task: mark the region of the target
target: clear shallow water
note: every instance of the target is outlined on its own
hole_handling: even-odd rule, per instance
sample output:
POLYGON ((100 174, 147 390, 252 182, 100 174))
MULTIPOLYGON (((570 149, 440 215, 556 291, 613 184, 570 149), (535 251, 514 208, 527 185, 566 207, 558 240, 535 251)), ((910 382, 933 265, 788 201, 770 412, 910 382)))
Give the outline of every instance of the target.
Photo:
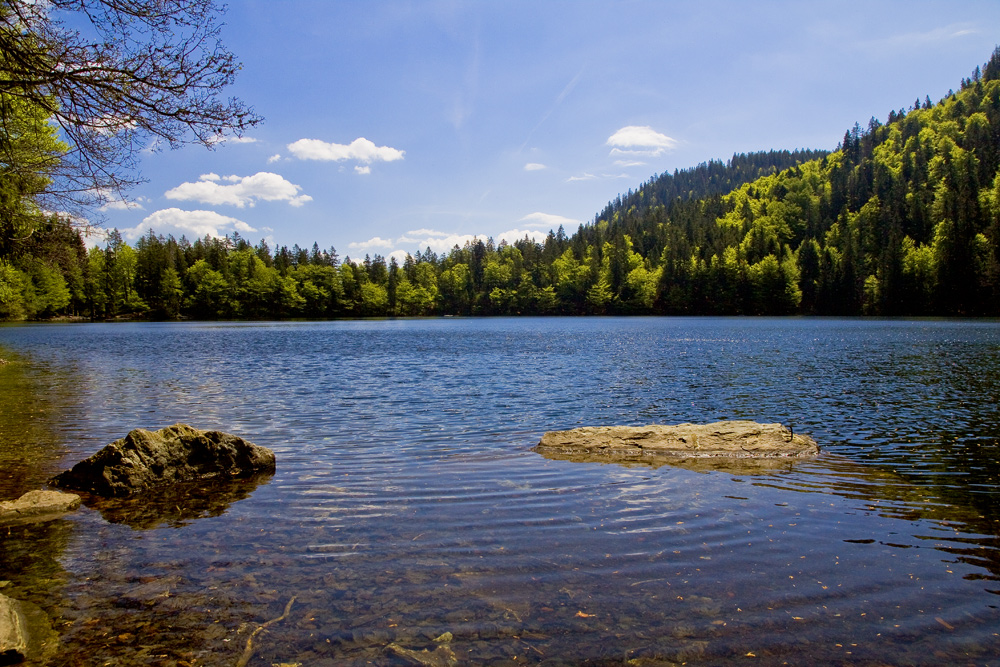
POLYGON ((251 665, 438 664, 730 664, 1000 664, 1000 324, 993 322, 740 319, 594 319, 433 320, 317 323, 40 325, 0 327, 0 447, 0 499, 13 498, 137 426, 157 428, 179 421, 234 432, 277 452, 276 475, 226 487, 165 492, 151 501, 87 508, 57 523, 13 528, 0 538, 0 591, 43 607, 62 639, 53 664, 236 664, 252 635, 251 665), (824 449, 823 457, 768 476, 550 461, 530 451, 544 431, 584 425, 701 422, 734 418, 780 421, 812 435, 824 449), (288 616, 251 635, 261 624, 279 617, 294 596, 288 616))

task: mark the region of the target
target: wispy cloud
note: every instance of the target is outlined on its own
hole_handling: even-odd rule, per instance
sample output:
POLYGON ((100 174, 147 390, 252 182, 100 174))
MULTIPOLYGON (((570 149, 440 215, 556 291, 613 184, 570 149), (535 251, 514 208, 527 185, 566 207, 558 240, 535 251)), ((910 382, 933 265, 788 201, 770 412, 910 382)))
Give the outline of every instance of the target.
POLYGON ((909 32, 890 36, 883 39, 866 42, 865 46, 876 48, 889 47, 893 49, 919 47, 947 42, 964 37, 980 33, 981 29, 977 26, 967 23, 959 23, 940 27, 921 32, 909 32))
POLYGON ((546 169, 546 165, 538 163, 527 163, 524 167, 524 171, 538 171, 546 169))
POLYGON ((565 182, 589 181, 601 179, 630 179, 634 177, 625 173, 603 173, 599 175, 588 173, 584 173, 584 174, 567 178, 565 182))
POLYGON ((213 211, 201 210, 187 211, 176 208, 160 209, 149 215, 136 227, 122 230, 123 236, 129 240, 138 239, 150 229, 159 234, 185 235, 191 238, 201 238, 205 236, 222 237, 233 231, 248 233, 258 231, 242 220, 219 214, 213 211))
POLYGON ((270 172, 259 172, 251 176, 243 177, 233 175, 224 177, 211 173, 200 176, 198 181, 184 183, 166 192, 165 196, 169 199, 184 201, 195 201, 206 204, 219 205, 224 204, 239 207, 253 207, 258 200, 269 201, 287 201, 291 206, 298 207, 313 199, 310 195, 299 194, 301 187, 288 181, 281 176, 270 172))
POLYGON ((520 150, 524 150, 534 134, 563 102, 576 86, 582 77, 586 69, 586 65, 577 72, 577 73, 563 88, 557 96, 550 108, 546 111, 538 122, 529 133, 522 145, 520 150))
POLYGON ((617 166, 625 168, 637 166, 644 166, 648 164, 642 161, 634 160, 617 160, 613 163, 617 166))
POLYGON ((405 151, 387 146, 377 146, 374 142, 362 137, 356 139, 349 144, 342 144, 327 142, 316 139, 300 139, 287 146, 288 151, 295 157, 305 160, 328 161, 354 161, 367 165, 377 161, 391 162, 404 159, 405 151))

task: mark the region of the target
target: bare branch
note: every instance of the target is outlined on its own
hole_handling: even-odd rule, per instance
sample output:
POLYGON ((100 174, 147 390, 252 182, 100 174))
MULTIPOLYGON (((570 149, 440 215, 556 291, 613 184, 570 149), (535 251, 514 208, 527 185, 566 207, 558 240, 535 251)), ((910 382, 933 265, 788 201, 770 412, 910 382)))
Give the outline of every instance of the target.
POLYGON ((0 94, 23 99, 47 111, 71 148, 54 174, 46 197, 88 206, 110 191, 117 197, 139 182, 137 170, 141 150, 153 139, 175 148, 195 142, 210 148, 219 135, 241 135, 262 119, 239 99, 221 97, 221 91, 233 82, 241 65, 221 43, 219 20, 224 9, 211 0, 0 0, 0 94))

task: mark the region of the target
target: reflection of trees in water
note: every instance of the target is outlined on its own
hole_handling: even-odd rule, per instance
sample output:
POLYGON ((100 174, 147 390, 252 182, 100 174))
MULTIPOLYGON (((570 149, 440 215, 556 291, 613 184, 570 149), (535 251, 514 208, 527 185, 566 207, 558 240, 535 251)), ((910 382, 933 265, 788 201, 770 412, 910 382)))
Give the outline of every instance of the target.
MULTIPOLYGON (((980 505, 981 499, 953 480, 949 486, 921 483, 880 465, 863 464, 836 455, 824 455, 814 461, 796 463, 795 474, 770 476, 756 480, 754 485, 785 490, 830 494, 856 501, 858 510, 901 521, 924 522, 909 532, 916 541, 910 545, 881 541, 883 545, 910 548, 915 546, 928 547, 953 555, 959 561, 984 569, 985 573, 966 577, 1000 582, 1000 525, 995 504, 986 513, 980 505), (927 522, 932 523, 938 534, 920 534, 927 527, 927 522)), ((990 592, 1000 594, 1000 590, 986 588, 990 592)))
MULTIPOLYGON (((224 656, 228 665, 236 644, 226 644, 233 632, 270 603, 273 590, 269 581, 255 582, 251 573, 239 581, 191 571, 188 566, 129 560, 135 555, 117 524, 123 524, 134 530, 182 527, 198 519, 223 515, 233 504, 251 495, 259 486, 270 481, 270 475, 259 475, 249 478, 208 480, 169 485, 131 498, 104 499, 84 494, 86 505, 101 515, 83 510, 70 519, 5 526, 0 545, 0 578, 10 582, 3 587, 4 595, 36 605, 62 637, 54 660, 61 664, 107 664, 108 658, 128 664, 162 664, 166 659, 194 661, 202 655, 224 656)), ((203 541, 186 547, 202 551, 203 541)), ((48 621, 36 627, 50 627, 48 621)))
POLYGON ((1000 505, 995 498, 1000 480, 1000 348, 976 344, 949 343, 932 346, 918 354, 889 355, 878 370, 888 376, 888 381, 877 379, 866 381, 871 385, 864 390, 866 402, 876 405, 878 414, 869 416, 864 423, 865 437, 851 442, 859 447, 857 457, 892 469, 915 484, 933 487, 939 497, 957 505, 974 505, 986 519, 1000 523, 1000 505))
MULTIPOLYGON (((227 643, 233 632, 276 598, 271 581, 256 581, 252 573, 260 571, 258 562, 236 571, 240 577, 227 567, 217 573, 192 571, 188 563, 148 562, 124 540, 120 523, 134 530, 183 527, 201 518, 217 517, 271 479, 269 474, 250 478, 200 481, 171 485, 131 498, 104 499, 84 494, 86 505, 101 515, 83 510, 72 519, 5 526, 0 545, 0 578, 10 581, 3 589, 4 595, 40 606, 62 637, 56 660, 61 664, 106 664, 109 658, 128 664, 161 664, 168 659, 190 661, 206 655, 222 656, 229 665, 238 646, 227 643)), ((206 549, 202 540, 186 547, 200 553, 206 549)), ((181 531, 168 530, 166 539, 176 540, 181 531)), ((169 551, 175 554, 185 549, 175 543, 169 551)))
MULTIPOLYGON (((986 579, 1000 579, 1000 383, 1000 346, 987 344, 977 338, 965 341, 963 329, 955 329, 956 341, 923 342, 915 331, 913 342, 897 342, 895 346, 874 349, 864 362, 855 362, 854 384, 841 386, 842 393, 828 398, 823 409, 827 421, 814 430, 825 430, 837 440, 819 443, 848 457, 839 461, 827 454, 818 463, 828 467, 815 476, 815 490, 863 501, 859 508, 901 520, 931 520, 939 525, 938 535, 920 536, 921 546, 931 546, 987 571, 986 579)), ((795 476, 781 481, 779 488, 809 488, 795 476)), ((816 467, 805 463, 796 470, 813 472, 816 467)))
MULTIPOLYGON (((986 573, 974 578, 1000 581, 1000 509, 995 502, 996 488, 969 482, 964 470, 973 469, 983 475, 1000 468, 1000 460, 986 460, 999 446, 993 441, 993 450, 988 447, 973 448, 963 468, 949 474, 913 474, 912 469, 920 470, 929 463, 922 459, 905 475, 881 465, 861 463, 837 455, 823 454, 817 460, 716 458, 670 459, 665 457, 641 462, 610 462, 624 467, 657 468, 666 465, 704 473, 713 472, 753 476, 755 485, 785 490, 832 494, 859 502, 858 509, 888 518, 909 521, 927 520, 936 523, 942 530, 940 535, 912 535, 916 539, 930 547, 955 556, 959 561, 985 569, 986 573)), ((598 454, 583 453, 557 454, 545 452, 545 458, 582 463, 609 464, 609 459, 598 454)), ((954 450, 943 446, 925 455, 935 467, 947 470, 954 450)), ((899 468, 906 471, 905 460, 899 460, 899 468)))
POLYGON ((58 614, 64 588, 70 577, 59 561, 72 537, 74 524, 64 519, 44 522, 28 522, 3 526, 0 541, 0 579, 5 581, 0 593, 22 603, 21 610, 27 627, 28 651, 33 664, 51 664, 46 661, 57 651, 58 639, 51 620, 58 614))
POLYGON ((3 536, 0 540, 0 578, 10 581, 10 585, 3 588, 3 593, 19 599, 38 598, 31 600, 37 603, 55 593, 65 581, 66 573, 58 560, 72 537, 73 523, 64 519, 51 521, 10 525, 3 526, 3 536))
POLYGON ((53 416, 63 411, 63 386, 72 380, 64 373, 57 373, 31 366, 30 362, 0 346, 0 356, 9 362, 0 365, 0 500, 15 499, 30 489, 39 488, 55 469, 61 454, 59 438, 52 431, 53 416))

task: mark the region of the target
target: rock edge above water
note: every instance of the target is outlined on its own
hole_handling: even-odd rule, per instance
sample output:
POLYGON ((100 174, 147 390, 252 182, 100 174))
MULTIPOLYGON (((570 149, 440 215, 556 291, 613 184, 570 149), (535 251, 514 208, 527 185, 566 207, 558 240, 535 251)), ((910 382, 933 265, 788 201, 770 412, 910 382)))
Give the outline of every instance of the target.
POLYGON ((114 441, 90 457, 49 480, 54 486, 89 492, 97 496, 112 497, 128 496, 158 486, 182 481, 218 477, 235 478, 276 471, 274 451, 249 442, 238 436, 218 431, 202 431, 183 424, 176 424, 156 431, 134 429, 124 438, 114 441))
POLYGON ((723 421, 702 425, 686 423, 677 425, 586 427, 545 433, 534 450, 549 458, 583 461, 658 464, 690 459, 774 459, 811 458, 819 455, 819 447, 813 439, 803 434, 796 434, 780 424, 764 424, 751 421, 723 421))
POLYGON ((0 524, 23 523, 55 519, 67 512, 77 509, 81 503, 81 497, 75 494, 49 490, 34 490, 26 493, 16 500, 0 502, 0 524))

